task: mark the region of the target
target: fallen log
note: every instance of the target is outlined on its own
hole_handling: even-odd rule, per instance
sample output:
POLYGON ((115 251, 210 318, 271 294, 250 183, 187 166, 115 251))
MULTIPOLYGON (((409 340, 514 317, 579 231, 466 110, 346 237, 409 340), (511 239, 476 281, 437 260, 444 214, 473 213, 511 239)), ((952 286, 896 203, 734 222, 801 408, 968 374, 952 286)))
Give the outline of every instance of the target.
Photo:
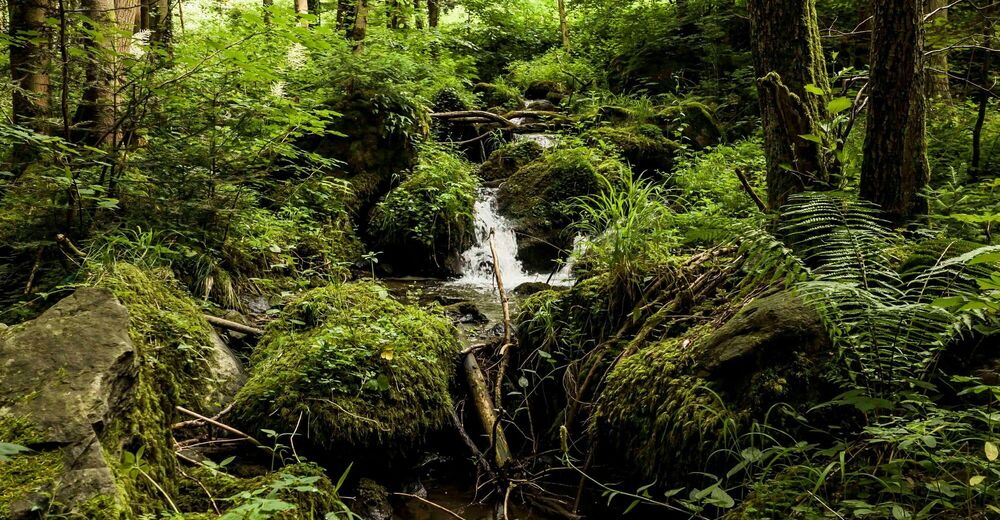
POLYGON ((467 383, 482 424, 484 431, 489 432, 496 455, 496 461, 499 468, 505 468, 511 460, 511 453, 501 425, 499 423, 485 378, 473 353, 465 355, 464 368, 466 372, 467 383))
POLYGON ((205 319, 212 325, 216 327, 241 333, 254 336, 261 336, 265 332, 261 329, 249 326, 209 315, 204 315, 205 319))
POLYGON ((430 113, 431 118, 447 120, 458 119, 480 118, 497 122, 508 128, 513 128, 518 126, 508 119, 500 115, 485 111, 459 111, 453 112, 430 113))

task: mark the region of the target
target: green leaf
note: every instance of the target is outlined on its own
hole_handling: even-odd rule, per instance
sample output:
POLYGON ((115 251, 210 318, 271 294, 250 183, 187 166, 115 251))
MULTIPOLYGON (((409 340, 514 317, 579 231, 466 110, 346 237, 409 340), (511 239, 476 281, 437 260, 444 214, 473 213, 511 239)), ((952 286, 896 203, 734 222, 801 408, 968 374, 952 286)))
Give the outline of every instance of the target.
POLYGON ((820 144, 823 144, 823 141, 821 137, 816 135, 810 134, 803 134, 798 136, 803 139, 808 141, 813 142, 820 144))
POLYGON ((805 90, 810 93, 816 95, 821 96, 825 94, 823 90, 814 84, 805 84, 805 90))
POLYGON ((827 111, 831 114, 837 114, 852 107, 854 103, 849 98, 845 97, 839 97, 833 99, 827 103, 827 111))
POLYGON ((982 483, 985 479, 987 477, 980 475, 976 475, 969 478, 969 486, 971 487, 975 487, 982 483))
POLYGON ((1000 449, 998 449, 997 445, 992 442, 986 442, 984 446, 984 450, 986 457, 989 461, 996 461, 1000 453, 1000 449))

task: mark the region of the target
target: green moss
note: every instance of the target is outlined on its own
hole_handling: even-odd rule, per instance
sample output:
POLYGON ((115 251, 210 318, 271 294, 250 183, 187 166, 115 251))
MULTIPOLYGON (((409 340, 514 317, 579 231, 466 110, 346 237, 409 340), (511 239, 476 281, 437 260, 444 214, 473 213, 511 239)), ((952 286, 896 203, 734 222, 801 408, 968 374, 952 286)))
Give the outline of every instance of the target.
POLYGON ((446 270, 449 257, 455 257, 475 240, 474 211, 477 184, 470 164, 443 149, 427 147, 423 151, 420 162, 414 170, 378 204, 373 215, 370 232, 373 240, 385 253, 389 261, 399 260, 411 269, 434 271, 446 270))
POLYGON ((202 410, 201 396, 205 395, 213 382, 208 377, 208 354, 212 347, 210 337, 214 332, 205 320, 199 307, 177 284, 168 270, 145 270, 127 263, 116 263, 96 270, 92 276, 93 285, 110 288, 130 312, 130 335, 137 352, 138 377, 132 402, 126 414, 107 425, 100 438, 106 457, 115 470, 122 502, 128 505, 132 513, 157 513, 168 508, 161 493, 145 479, 121 470, 118 463, 124 451, 134 453, 143 448, 143 459, 149 466, 147 473, 170 495, 174 494, 177 475, 177 465, 170 426, 176 421, 175 406, 180 405, 202 410))
POLYGON ((508 85, 504 83, 480 83, 473 86, 473 91, 479 98, 484 106, 489 109, 514 110, 520 109, 523 105, 524 101, 517 88, 508 85))
POLYGON ((897 270, 904 280, 909 280, 924 272, 941 261, 968 253, 985 245, 967 240, 961 240, 942 238, 921 241, 914 245, 897 270))
POLYGON ((687 373, 692 362, 684 338, 671 338, 651 345, 617 364, 608 376, 606 385, 599 397, 597 409, 593 419, 602 436, 624 454, 627 459, 648 476, 661 475, 665 472, 677 477, 695 468, 722 444, 728 433, 727 426, 742 419, 719 402, 708 382, 687 373))
POLYGON ((618 151, 625 160, 637 171, 670 171, 673 166, 675 157, 682 145, 666 138, 660 128, 654 125, 646 124, 634 126, 604 126, 590 131, 583 137, 593 144, 610 146, 618 151))
POLYGON ((666 135, 673 136, 677 139, 683 138, 688 142, 700 148, 716 145, 723 137, 723 133, 711 109, 705 104, 691 100, 684 100, 675 105, 664 108, 653 118, 656 125, 661 128, 666 135))
POLYGON ((58 448, 46 447, 38 445, 46 440, 28 419, 8 416, 0 408, 0 443, 8 443, 37 449, 32 451, 14 455, 7 461, 0 461, 0 518, 8 518, 12 502, 34 493, 48 494, 52 492, 52 486, 63 470, 63 456, 58 448))
POLYGON ((567 147, 550 150, 538 159, 527 164, 519 170, 502 185, 498 194, 498 201, 501 211, 515 220, 516 229, 520 233, 519 248, 528 248, 543 244, 562 249, 570 249, 575 233, 571 228, 579 216, 578 198, 596 193, 600 187, 598 175, 604 175, 612 179, 617 178, 626 167, 620 162, 588 147, 567 147))
POLYGON ((452 356, 460 349, 453 328, 445 318, 394 301, 383 287, 369 282, 331 286, 307 292, 288 306, 278 320, 271 323, 252 358, 252 376, 236 398, 232 418, 251 431, 267 428, 281 432, 292 432, 299 421, 311 441, 324 448, 351 446, 354 451, 377 447, 382 452, 402 451, 445 423, 451 403, 447 388, 452 371, 452 356))
POLYGON ((525 165, 543 156, 544 150, 540 144, 531 140, 518 140, 502 146, 491 154, 489 158, 480 166, 478 174, 481 179, 488 181, 494 181, 508 178, 525 165))

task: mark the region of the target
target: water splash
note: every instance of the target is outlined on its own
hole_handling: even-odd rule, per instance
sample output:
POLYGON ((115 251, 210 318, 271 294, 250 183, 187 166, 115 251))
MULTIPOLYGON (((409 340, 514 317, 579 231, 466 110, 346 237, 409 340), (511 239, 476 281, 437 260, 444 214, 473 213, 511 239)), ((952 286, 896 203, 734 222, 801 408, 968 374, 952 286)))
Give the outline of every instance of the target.
POLYGON ((517 239, 512 223, 498 212, 496 197, 498 188, 485 188, 480 190, 475 206, 476 220, 477 243, 462 254, 462 276, 450 283, 459 285, 493 289, 495 285, 493 270, 493 258, 489 243, 490 231, 494 231, 494 241, 497 252, 497 259, 506 289, 511 290, 524 283, 531 282, 546 282, 552 285, 566 286, 572 284, 571 267, 568 263, 555 273, 541 273, 527 271, 517 256, 517 239))

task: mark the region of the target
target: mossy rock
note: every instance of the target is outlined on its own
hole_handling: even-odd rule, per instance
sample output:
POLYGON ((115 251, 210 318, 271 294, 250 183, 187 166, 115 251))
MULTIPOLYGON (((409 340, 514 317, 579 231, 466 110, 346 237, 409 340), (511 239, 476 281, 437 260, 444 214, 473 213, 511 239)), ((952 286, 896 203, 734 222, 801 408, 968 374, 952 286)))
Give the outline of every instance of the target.
POLYGON ((616 179, 626 167, 620 162, 589 148, 555 148, 521 168, 502 185, 498 193, 498 203, 500 212, 514 221, 518 239, 518 256, 527 267, 543 271, 553 268, 558 257, 571 249, 575 233, 572 228, 579 216, 578 198, 598 193, 600 187, 599 174, 616 179))
POLYGON ((753 419, 760 419, 776 404, 802 405, 831 397, 835 391, 825 378, 831 369, 833 349, 818 315, 792 295, 782 293, 754 301, 723 326, 714 332, 702 330, 655 343, 622 360, 611 372, 601 393, 593 420, 603 447, 625 454, 627 466, 641 468, 646 475, 669 479, 683 478, 689 471, 702 470, 710 454, 723 447, 727 437, 736 434, 753 419))
POLYGON ((723 137, 723 133, 711 109, 703 103, 688 100, 665 108, 658 113, 654 119, 655 124, 668 136, 674 136, 681 138, 698 148, 704 148, 720 143, 723 137))
POLYGON ((445 276, 460 274, 461 254, 475 242, 475 208, 477 184, 470 164, 442 149, 426 149, 415 171, 407 173, 401 182, 374 208, 369 228, 370 242, 383 252, 382 265, 390 265, 394 274, 445 276))
POLYGON ((359 457, 367 455, 389 457, 407 452, 430 434, 443 426, 450 415, 451 400, 448 391, 455 355, 460 349, 455 330, 445 317, 394 301, 384 288, 371 282, 328 286, 310 291, 291 302, 277 320, 271 323, 252 357, 252 375, 237 397, 230 417, 249 433, 265 429, 291 433, 299 423, 299 433, 320 449, 359 457))
POLYGON ((524 100, 515 88, 500 84, 488 83, 478 83, 473 88, 473 93, 478 96, 482 102, 483 106, 489 109, 499 109, 502 111, 518 110, 524 106, 524 100))
POLYGON ((897 269, 904 281, 909 281, 933 266, 937 265, 940 261, 959 256, 985 246, 985 244, 959 239, 937 238, 923 241, 915 245, 897 269))
POLYGON ((528 85, 523 95, 530 100, 540 100, 544 99, 557 104, 568 95, 571 91, 570 87, 564 83, 559 81, 546 80, 542 81, 536 81, 528 85))
POLYGON ((480 167, 478 173, 480 178, 485 181, 494 181, 506 179, 515 173, 524 166, 542 156, 544 149, 540 144, 532 140, 523 139, 515 141, 504 145, 492 153, 488 159, 480 167))
POLYGON ((638 126, 605 126, 594 129, 586 133, 584 137, 587 141, 595 145, 610 145, 621 153, 622 158, 627 161, 637 172, 650 172, 654 171, 669 172, 673 167, 675 158, 678 152, 682 148, 680 144, 665 137, 660 128, 654 125, 640 125, 638 126))

